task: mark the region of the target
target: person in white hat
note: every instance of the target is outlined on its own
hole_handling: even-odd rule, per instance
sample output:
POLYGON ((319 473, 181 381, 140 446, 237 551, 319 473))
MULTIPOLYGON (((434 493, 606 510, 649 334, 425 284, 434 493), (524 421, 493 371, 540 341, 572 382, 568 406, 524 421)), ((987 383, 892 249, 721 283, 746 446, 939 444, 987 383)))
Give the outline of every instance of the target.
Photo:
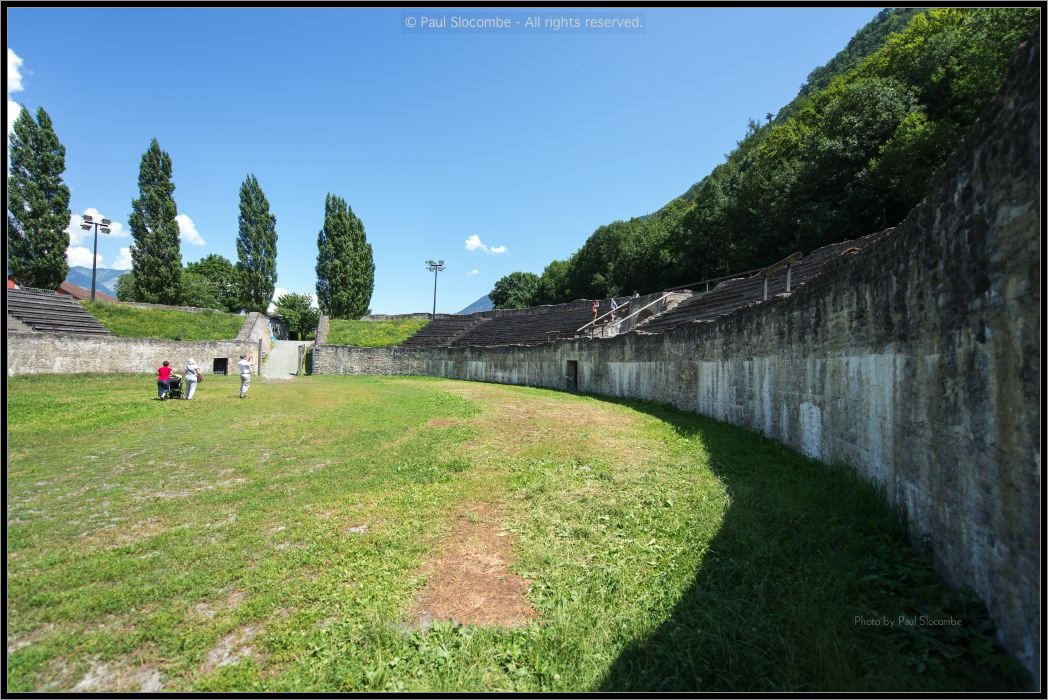
POLYGON ((200 367, 196 364, 194 359, 190 358, 185 366, 184 380, 186 387, 185 399, 192 400, 198 383, 201 377, 200 367))

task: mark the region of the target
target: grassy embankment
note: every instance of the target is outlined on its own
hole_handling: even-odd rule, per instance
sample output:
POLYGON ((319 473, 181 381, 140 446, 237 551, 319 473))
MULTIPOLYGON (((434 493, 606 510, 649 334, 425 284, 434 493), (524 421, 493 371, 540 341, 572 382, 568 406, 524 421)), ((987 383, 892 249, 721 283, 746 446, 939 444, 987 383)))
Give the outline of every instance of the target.
POLYGON ((94 316, 116 336, 130 338, 153 338, 189 341, 224 340, 236 338, 245 319, 242 315, 218 311, 195 312, 161 309, 147 309, 116 303, 84 302, 85 309, 94 316))
POLYGON ((382 321, 365 321, 330 319, 327 344, 362 346, 385 346, 398 345, 429 323, 429 319, 394 319, 382 321))
POLYGON ((8 381, 8 690, 393 690, 994 690, 1023 688, 1015 663, 996 650, 981 606, 944 585, 875 491, 843 470, 818 464, 747 431, 652 404, 613 401, 536 389, 418 378, 314 377, 288 382, 256 382, 247 401, 238 401, 236 377, 210 377, 192 402, 156 402, 151 380, 118 374, 70 384, 67 377, 17 377, 8 381), (525 601, 537 615, 516 628, 443 623, 421 630, 413 612, 434 556, 447 551, 464 526, 505 544, 505 565, 528 582, 525 601), (855 621, 920 616, 962 624, 874 626, 855 621))

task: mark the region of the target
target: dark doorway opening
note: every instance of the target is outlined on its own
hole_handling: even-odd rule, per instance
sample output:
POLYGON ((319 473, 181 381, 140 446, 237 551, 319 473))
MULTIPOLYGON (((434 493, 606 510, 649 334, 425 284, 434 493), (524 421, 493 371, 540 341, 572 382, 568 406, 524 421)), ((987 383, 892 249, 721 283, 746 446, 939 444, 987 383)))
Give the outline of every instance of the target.
POLYGON ((569 360, 566 367, 566 375, 567 389, 570 391, 578 391, 578 362, 569 360))
POLYGON ((213 363, 213 368, 212 373, 216 375, 228 375, 228 358, 214 358, 213 363))

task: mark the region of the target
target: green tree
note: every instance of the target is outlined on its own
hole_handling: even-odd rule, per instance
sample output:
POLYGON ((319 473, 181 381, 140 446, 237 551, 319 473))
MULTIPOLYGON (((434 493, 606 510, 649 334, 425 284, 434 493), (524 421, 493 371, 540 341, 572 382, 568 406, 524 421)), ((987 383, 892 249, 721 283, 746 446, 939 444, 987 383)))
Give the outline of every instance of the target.
POLYGON ((275 227, 276 217, 270 214, 269 204, 255 176, 249 174, 240 187, 239 231, 236 245, 239 259, 237 265, 241 291, 241 303, 246 310, 265 312, 272 298, 277 277, 276 266, 276 251, 277 235, 275 227))
POLYGON ((316 268, 317 280, 316 286, 318 303, 322 312, 335 318, 356 319, 370 312, 369 306, 374 286, 374 265, 371 246, 367 241, 363 224, 344 200, 337 196, 328 194, 326 198, 324 225, 318 235, 318 252, 316 268))
POLYGON ((239 311, 243 308, 242 304, 240 278, 236 267, 229 260, 218 254, 211 254, 198 261, 187 263, 186 270, 206 278, 214 288, 214 293, 219 305, 218 307, 234 313, 239 311))
POLYGON ((52 290, 57 288, 69 274, 66 254, 70 241, 67 229, 70 223, 69 192, 61 177, 65 169, 65 150, 54 131, 50 117, 43 108, 38 108, 35 121, 27 109, 22 108, 16 120, 9 140, 10 174, 8 186, 8 266, 20 285, 52 290))
POLYGON ((133 270, 129 270, 120 276, 115 285, 116 296, 119 301, 132 302, 136 301, 135 295, 137 288, 137 281, 133 270))
POLYGON ((488 296, 496 308, 504 309, 511 308, 525 308, 533 305, 533 299, 538 287, 539 277, 533 273, 527 272, 514 272, 497 281, 488 296))
POLYGON ((544 270, 537 282, 535 291, 532 300, 532 305, 554 304, 573 299, 572 292, 567 285, 567 276, 570 270, 570 262, 565 260, 553 260, 544 270))
POLYGON ((134 242, 131 249, 134 288, 131 292, 134 301, 159 304, 178 304, 181 300, 181 279, 182 269, 177 209, 173 194, 175 186, 171 180, 172 169, 170 156, 160 148, 158 141, 154 138, 141 161, 138 183, 140 196, 133 200, 129 223, 134 242))
POLYGON ((297 340, 304 339, 307 334, 315 331, 318 326, 320 311, 312 306, 310 294, 285 293, 276 300, 276 313, 286 324, 290 332, 295 334, 297 340))
POLYGON ((204 275, 191 271, 187 268, 182 272, 181 281, 180 303, 187 306, 218 309, 224 308, 216 285, 204 275))
POLYGON ((923 196, 932 177, 998 89, 1016 49, 1038 27, 1038 8, 998 8, 894 9, 879 13, 829 64, 813 71, 797 97, 768 123, 749 122, 744 136, 721 164, 679 198, 654 214, 599 226, 574 255, 544 270, 535 299, 544 303, 651 290, 690 283, 766 265, 796 251, 807 253, 824 244, 866 234, 898 223, 923 196))

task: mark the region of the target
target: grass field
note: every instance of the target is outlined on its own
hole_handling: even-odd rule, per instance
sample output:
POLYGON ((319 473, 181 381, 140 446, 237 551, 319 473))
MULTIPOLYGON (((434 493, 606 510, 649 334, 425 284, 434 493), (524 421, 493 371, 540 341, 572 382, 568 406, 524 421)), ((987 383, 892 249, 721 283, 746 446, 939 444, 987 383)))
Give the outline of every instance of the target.
POLYGON ((83 306, 116 336, 132 338, 152 338, 193 341, 202 340, 220 340, 236 338, 244 322, 245 316, 218 311, 191 312, 174 310, 142 308, 115 303, 106 303, 85 301, 83 306))
POLYGON ((519 690, 995 690, 1025 688, 1019 667, 996 649, 982 608, 943 584, 875 492, 842 470, 814 463, 750 432, 658 406, 524 388, 420 378, 321 377, 253 384, 247 401, 237 400, 237 377, 208 377, 193 402, 156 402, 152 377, 117 375, 71 383, 66 377, 21 377, 8 380, 8 690, 519 690), (961 624, 876 626, 857 622, 921 616, 961 624), (483 623, 462 625, 442 620, 441 610, 483 623))
POLYGON ((398 345, 429 323, 429 319, 393 319, 382 321, 365 321, 330 319, 327 344, 362 346, 383 346, 398 345))

